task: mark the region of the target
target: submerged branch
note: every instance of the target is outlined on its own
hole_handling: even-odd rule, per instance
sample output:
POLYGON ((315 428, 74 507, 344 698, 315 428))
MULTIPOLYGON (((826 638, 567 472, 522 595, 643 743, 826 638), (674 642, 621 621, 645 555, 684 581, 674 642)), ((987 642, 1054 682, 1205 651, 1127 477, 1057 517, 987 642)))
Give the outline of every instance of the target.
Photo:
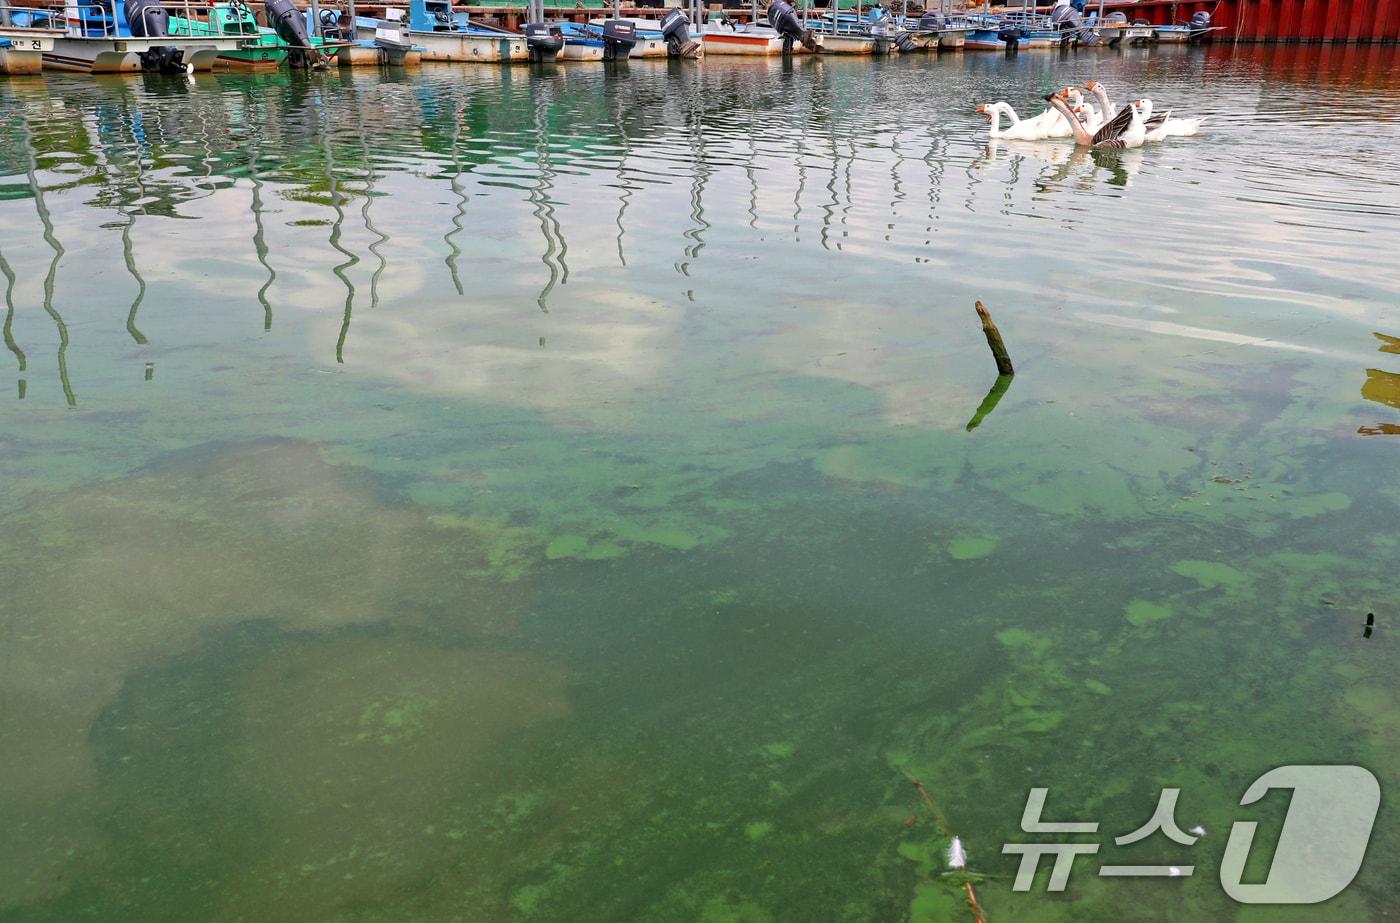
POLYGON ((987 310, 979 300, 974 306, 981 320, 983 331, 996 362, 999 374, 1004 375, 1014 375, 1014 368, 1000 332, 987 310))
MULTIPOLYGON (((928 808, 941 833, 959 845, 957 851, 961 855, 960 840, 953 835, 945 818, 934 802, 926 787, 910 772, 903 770, 905 775, 928 808)), ((972 882, 965 879, 962 883, 965 890, 966 902, 973 917, 974 923, 988 923, 985 913, 977 897, 972 882)))

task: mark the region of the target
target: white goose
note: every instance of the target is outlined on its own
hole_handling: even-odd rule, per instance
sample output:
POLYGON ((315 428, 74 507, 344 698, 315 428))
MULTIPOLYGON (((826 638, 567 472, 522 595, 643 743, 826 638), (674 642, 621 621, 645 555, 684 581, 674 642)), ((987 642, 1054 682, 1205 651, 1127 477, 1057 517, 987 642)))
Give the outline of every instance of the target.
POLYGON ((1105 121, 1109 120, 1118 114, 1118 110, 1110 101, 1106 90, 1101 83, 1090 81, 1083 85, 1085 89, 1093 93, 1099 101, 1101 109, 1101 118, 1105 121))
POLYGON ((1008 103, 1000 101, 995 103, 980 105, 976 111, 987 116, 990 121, 989 137, 1013 140, 1042 140, 1048 136, 1046 129, 1031 121, 1022 121, 1008 103), (1001 118, 1004 114, 1010 119, 1010 126, 1006 129, 1001 129, 1001 118))
POLYGON ((1149 127, 1148 141, 1160 141, 1167 137, 1183 137, 1198 134, 1204 118, 1172 118, 1170 109, 1164 114, 1152 116, 1153 104, 1151 99, 1141 99, 1134 102, 1133 106, 1138 109, 1141 117, 1149 127))
MULTIPOLYGON (((1034 123, 1045 129, 1049 138, 1067 138, 1072 137, 1072 129, 1065 117, 1053 107, 1047 106, 1043 112, 1026 121, 1034 123)), ((1067 87, 1064 91, 1068 96, 1073 110, 1077 113, 1081 111, 1079 107, 1083 104, 1083 95, 1076 89, 1067 87)))

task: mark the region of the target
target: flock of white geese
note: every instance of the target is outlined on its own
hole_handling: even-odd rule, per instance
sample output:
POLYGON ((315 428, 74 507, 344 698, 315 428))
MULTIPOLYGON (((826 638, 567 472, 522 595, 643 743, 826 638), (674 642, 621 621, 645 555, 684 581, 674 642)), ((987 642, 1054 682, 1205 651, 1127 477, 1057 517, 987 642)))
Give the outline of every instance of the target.
POLYGON ((1042 113, 1024 120, 1004 101, 979 106, 977 111, 990 119, 989 136, 994 139, 1035 141, 1052 138, 1073 138, 1077 145, 1100 148, 1134 148, 1168 138, 1196 135, 1204 119, 1173 117, 1172 110, 1154 115, 1152 99, 1134 99, 1120 108, 1112 104, 1102 83, 1091 81, 1083 85, 1097 100, 1098 106, 1086 99, 1080 89, 1069 87, 1044 97, 1049 106, 1042 113), (1002 117, 1009 119, 1009 127, 1002 128, 1002 117))

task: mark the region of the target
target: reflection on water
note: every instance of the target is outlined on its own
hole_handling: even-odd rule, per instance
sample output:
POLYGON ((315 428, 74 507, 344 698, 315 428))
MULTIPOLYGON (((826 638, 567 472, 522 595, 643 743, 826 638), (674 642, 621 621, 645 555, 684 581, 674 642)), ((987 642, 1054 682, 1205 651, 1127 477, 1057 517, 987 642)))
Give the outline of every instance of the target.
MULTIPOLYGON (((945 842, 905 778, 919 777, 965 842, 991 920, 1207 920, 1236 915, 1215 878, 1243 786, 1280 763, 1358 761, 1400 785, 1400 695, 1384 625, 1397 610, 1395 440, 1400 380, 1365 344, 1393 357, 1399 270, 1379 255, 1400 245, 1400 186, 1375 126, 1400 114, 1395 50, 1357 47, 1124 51, 1119 53, 572 67, 0 82, 0 272, 5 278, 4 339, 22 399, 0 402, 0 573, 0 918, 32 919, 424 919, 659 920, 963 920, 962 896, 942 877, 945 842), (1164 784, 1182 787, 1179 822, 1207 827, 1189 881, 1107 882, 1077 867, 1066 900, 1010 892, 1010 842, 1030 785, 1050 785, 1058 813, 1120 835, 1138 827, 1164 784), (1025 112, 1049 89, 1089 79, 1208 120, 1202 136, 1121 153, 988 140, 975 104, 1003 97, 1025 112), (1018 378, 994 377, 972 303, 990 306, 1017 360, 1018 378)), ((1396 904, 1400 829, 1382 819, 1358 882, 1334 902, 1278 920, 1381 920, 1396 904)), ((1146 848, 1104 849, 1104 862, 1157 863, 1146 848)))
MULTIPOLYGON (((1400 373, 1387 372, 1376 369, 1366 369, 1367 379, 1361 390, 1362 397, 1393 408, 1400 409, 1400 373)), ((1373 426, 1363 426, 1358 429, 1359 433, 1365 435, 1400 435, 1400 424, 1392 423, 1383 423, 1373 426)), ((1380 351, 1400 355, 1400 338, 1390 336, 1378 332, 1373 335, 1381 342, 1380 351)))

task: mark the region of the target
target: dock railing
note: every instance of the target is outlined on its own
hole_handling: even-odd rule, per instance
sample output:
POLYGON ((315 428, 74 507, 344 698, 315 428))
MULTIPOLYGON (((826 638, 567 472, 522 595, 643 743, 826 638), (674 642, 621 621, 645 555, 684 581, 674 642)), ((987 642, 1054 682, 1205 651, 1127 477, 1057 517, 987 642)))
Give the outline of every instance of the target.
POLYGON ((16 6, 7 2, 0 0, 0 27, 9 30, 32 30, 36 32, 50 32, 61 33, 64 29, 64 21, 62 15, 56 15, 52 9, 38 7, 16 6))

